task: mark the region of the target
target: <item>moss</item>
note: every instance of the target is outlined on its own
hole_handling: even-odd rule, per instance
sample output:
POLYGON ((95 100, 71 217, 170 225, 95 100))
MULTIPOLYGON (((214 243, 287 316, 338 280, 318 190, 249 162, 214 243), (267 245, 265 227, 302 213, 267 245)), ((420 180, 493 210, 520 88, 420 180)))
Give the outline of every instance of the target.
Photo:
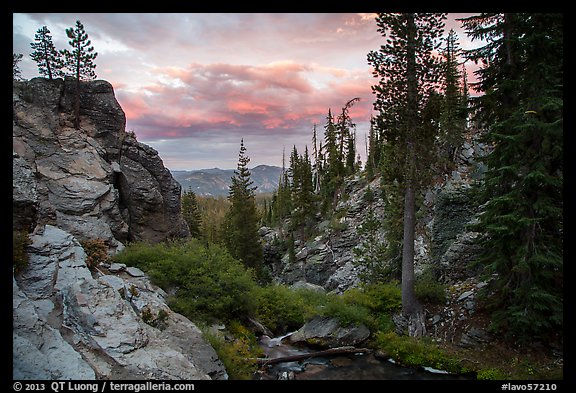
POLYGON ((28 267, 29 261, 29 257, 26 251, 26 246, 32 243, 26 231, 13 231, 13 269, 15 274, 18 274, 23 271, 28 267))
POLYGON ((476 378, 479 380, 501 380, 506 379, 506 377, 505 373, 500 370, 493 368, 489 368, 487 369, 482 369, 478 371, 477 370, 477 374, 476 378))
POLYGON ((426 338, 417 339, 412 337, 404 336, 399 336, 393 332, 382 333, 378 332, 375 338, 375 343, 378 348, 388 353, 398 362, 403 365, 412 367, 421 366, 426 366, 454 373, 466 373, 471 371, 463 365, 459 359, 449 354, 426 338))

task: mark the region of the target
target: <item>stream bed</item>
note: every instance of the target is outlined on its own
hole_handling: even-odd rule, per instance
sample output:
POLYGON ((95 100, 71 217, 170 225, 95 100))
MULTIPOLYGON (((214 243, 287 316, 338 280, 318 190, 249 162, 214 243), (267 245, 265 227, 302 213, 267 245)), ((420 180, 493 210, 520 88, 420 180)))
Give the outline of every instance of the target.
MULTIPOLYGON (((472 378, 466 376, 450 374, 440 370, 405 367, 396 364, 392 361, 376 358, 372 352, 364 353, 336 355, 327 357, 312 357, 304 360, 279 363, 263 366, 258 379, 265 380, 289 379, 298 380, 468 380, 472 378)), ((286 339, 292 332, 283 336, 272 338, 263 336, 259 342, 267 357, 272 359, 281 357, 313 353, 315 350, 308 348, 296 347, 286 343, 286 339)))

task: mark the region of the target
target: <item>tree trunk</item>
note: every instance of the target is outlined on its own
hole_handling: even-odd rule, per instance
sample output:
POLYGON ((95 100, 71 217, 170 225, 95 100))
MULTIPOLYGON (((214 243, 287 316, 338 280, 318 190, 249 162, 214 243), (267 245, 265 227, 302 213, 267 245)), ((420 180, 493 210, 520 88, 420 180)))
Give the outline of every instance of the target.
POLYGON ((404 213, 403 251, 402 254, 402 308, 403 314, 408 315, 412 314, 417 309, 417 302, 414 290, 414 248, 415 226, 415 206, 414 202, 415 198, 414 188, 411 184, 407 184, 405 190, 404 213))
POLYGON ((425 334, 423 311, 415 296, 414 285, 414 255, 415 223, 415 194, 417 185, 416 176, 416 160, 414 140, 418 123, 418 92, 416 62, 416 40, 417 28, 415 24, 414 14, 406 14, 407 32, 407 105, 406 154, 405 197, 404 202, 404 221, 402 263, 402 313, 408 321, 408 335, 413 336, 419 336, 425 334))

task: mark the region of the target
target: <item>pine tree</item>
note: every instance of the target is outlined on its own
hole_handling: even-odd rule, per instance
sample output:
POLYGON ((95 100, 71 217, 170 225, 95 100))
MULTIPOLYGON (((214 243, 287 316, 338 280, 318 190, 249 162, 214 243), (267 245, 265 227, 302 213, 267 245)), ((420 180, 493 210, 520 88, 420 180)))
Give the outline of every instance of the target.
POLYGON ((374 284, 388 280, 392 276, 391 267, 387 262, 387 249, 384 242, 379 236, 382 231, 382 222, 375 216, 373 207, 370 206, 361 225, 357 230, 358 233, 362 238, 361 244, 353 248, 353 252, 357 258, 353 261, 354 265, 360 267, 359 278, 365 283, 374 284))
POLYGON ((464 95, 460 86, 461 77, 458 67, 458 58, 460 54, 459 46, 457 40, 457 35, 454 30, 450 30, 446 42, 446 46, 443 51, 444 67, 444 71, 443 86, 444 96, 440 121, 441 132, 441 157, 449 163, 453 162, 457 150, 461 145, 463 141, 463 134, 466 127, 467 111, 467 97, 464 95))
POLYGON ((323 206, 322 210, 325 212, 331 208, 333 203, 336 191, 342 180, 342 175, 344 167, 340 153, 339 155, 338 132, 330 109, 327 116, 327 122, 324 128, 324 141, 322 157, 324 161, 321 185, 321 193, 323 200, 323 206))
POLYGON ((489 290, 495 294, 490 298, 493 309, 492 325, 509 337, 521 342, 529 342, 536 338, 550 338, 561 331, 563 323, 563 84, 563 14, 483 14, 461 20, 468 33, 474 39, 483 38, 488 44, 467 53, 469 59, 482 62, 482 67, 477 71, 479 88, 485 93, 474 101, 478 119, 487 130, 482 139, 494 148, 486 158, 487 171, 481 187, 481 198, 485 205, 477 230, 485 235, 481 238, 482 252, 476 261, 487 268, 487 273, 498 273, 489 290))
POLYGON ((202 218, 199 210, 198 203, 196 198, 196 194, 189 187, 188 191, 185 191, 182 196, 181 201, 182 208, 181 209, 183 217, 189 227, 190 231, 192 237, 199 239, 201 238, 201 232, 202 218))
POLYGON ((23 54, 19 54, 13 53, 13 79, 18 81, 22 79, 21 72, 19 65, 19 63, 22 59, 23 58, 23 54))
POLYGON ((290 216, 292 209, 292 196, 291 187, 288 172, 285 166, 285 152, 283 149, 282 170, 279 180, 277 189, 272 199, 272 223, 276 224, 280 224, 282 220, 290 216))
POLYGON ((258 231, 260 219, 256 206, 254 193, 256 189, 251 178, 251 174, 248 166, 250 159, 246 154, 246 149, 242 138, 241 142, 238 163, 231 181, 228 199, 231 203, 230 208, 226 216, 225 223, 225 242, 228 249, 232 256, 242 261, 246 267, 254 269, 255 274, 259 278, 264 277, 263 264, 263 251, 258 231))
POLYGON ((94 61, 98 54, 94 50, 82 23, 77 19, 75 28, 73 27, 66 29, 67 38, 70 38, 69 45, 73 48, 72 52, 66 49, 60 51, 64 58, 64 66, 67 70, 67 74, 76 79, 75 102, 75 117, 74 124, 76 129, 80 129, 80 79, 86 79, 91 80, 96 78, 94 61))
POLYGON ((307 146, 306 145, 304 155, 299 155, 296 147, 294 145, 290 160, 290 167, 289 171, 291 178, 292 203, 291 226, 293 230, 298 229, 302 235, 304 235, 315 214, 316 210, 314 200, 314 195, 312 173, 312 167, 307 146))
POLYGON ((375 122, 377 120, 373 117, 371 117, 370 122, 370 126, 369 130, 367 146, 365 172, 366 170, 366 176, 369 181, 373 180, 378 169, 380 162, 380 156, 382 149, 382 142, 379 137, 379 133, 377 132, 375 122))
POLYGON ((46 25, 37 30, 35 37, 36 42, 30 44, 34 52, 31 53, 31 57, 38 65, 38 70, 40 75, 47 76, 50 80, 64 76, 63 68, 62 54, 55 49, 50 32, 46 25))
POLYGON ((356 156, 355 143, 355 124, 353 123, 349 113, 350 108, 354 105, 354 103, 360 100, 357 96, 348 101, 343 107, 340 115, 338 116, 336 124, 336 133, 339 147, 338 158, 341 163, 338 168, 340 172, 338 174, 343 176, 353 173, 354 169, 354 161, 356 156))
POLYGON ((316 123, 313 126, 313 137, 312 141, 313 147, 313 163, 312 167, 313 187, 314 193, 318 194, 320 191, 320 174, 322 169, 320 156, 317 144, 317 140, 316 123))
POLYGON ((443 31, 445 14, 403 13, 401 14, 380 14, 377 18, 378 31, 387 38, 386 44, 381 46, 379 51, 371 51, 368 55, 368 62, 374 66, 374 76, 379 78, 379 84, 373 87, 373 91, 376 95, 374 106, 381 118, 382 131, 389 146, 387 164, 394 167, 390 179, 400 185, 404 195, 402 247, 402 313, 408 322, 408 333, 412 336, 424 335, 425 331, 423 310, 416 298, 414 290, 414 261, 415 211, 416 193, 423 185, 423 180, 419 175, 419 170, 430 166, 430 162, 416 158, 431 147, 421 141, 424 130, 421 113, 427 101, 427 95, 437 84, 440 74, 440 64, 433 53, 439 46, 437 42, 443 31))

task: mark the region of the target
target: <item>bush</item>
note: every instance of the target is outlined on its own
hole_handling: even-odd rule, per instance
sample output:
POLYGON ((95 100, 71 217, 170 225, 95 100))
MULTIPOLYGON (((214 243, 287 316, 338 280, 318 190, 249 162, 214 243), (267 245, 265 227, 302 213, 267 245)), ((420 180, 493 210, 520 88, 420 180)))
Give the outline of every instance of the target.
POLYGON ((482 369, 478 371, 476 376, 477 380, 502 380, 507 379, 506 375, 501 371, 497 369, 491 368, 487 368, 489 369, 482 369))
POLYGON ((361 288, 353 288, 346 291, 343 296, 348 303, 355 303, 366 307, 374 314, 395 312, 401 308, 401 289, 399 284, 396 280, 390 283, 376 283, 362 286, 361 288))
POLYGON ((407 336, 399 336, 393 332, 380 332, 376 333, 376 346, 392 356, 398 362, 406 366, 426 366, 441 370, 445 370, 452 373, 464 373, 469 371, 461 365, 459 360, 448 355, 437 346, 425 338, 418 339, 407 336))
POLYGON ((370 204, 375 201, 375 196, 374 192, 370 186, 368 186, 365 191, 362 197, 362 199, 365 203, 370 204))
POLYGON ((415 284, 415 288, 414 288, 416 297, 423 302, 435 304, 443 304, 447 301, 446 293, 446 289, 444 285, 438 282, 431 270, 425 270, 420 276, 416 277, 415 284))
POLYGON ((153 283, 159 286, 167 292, 175 291, 175 295, 168 300, 171 308, 193 320, 203 320, 209 322, 230 320, 253 314, 256 308, 255 292, 257 285, 250 270, 246 269, 243 264, 230 256, 226 249, 218 245, 205 245, 196 238, 186 242, 176 241, 160 244, 135 243, 128 246, 113 258, 115 262, 138 267, 149 275, 153 283))
POLYGON ((230 379, 233 380, 251 380, 258 367, 257 363, 255 359, 263 356, 263 351, 259 346, 253 333, 236 321, 231 321, 229 325, 229 333, 232 338, 228 338, 222 334, 211 331, 206 328, 202 328, 203 335, 214 349, 217 353, 219 358, 224 365, 230 379))
POLYGON ((276 334, 283 334, 293 329, 299 328, 305 321, 304 310, 307 306, 301 293, 291 289, 283 285, 274 285, 258 288, 256 298, 257 305, 256 314, 256 318, 268 328, 276 334))
POLYGON ((344 326, 357 325, 361 324, 370 325, 370 314, 369 309, 364 306, 354 303, 348 302, 347 303, 343 297, 335 295, 327 295, 327 303, 320 311, 320 315, 333 317, 338 319, 339 322, 344 326))
POLYGON ((92 269, 101 263, 109 261, 108 248, 103 239, 98 238, 96 239, 92 239, 80 242, 86 254, 86 264, 88 268, 92 269))
POLYGON ((401 309, 401 290, 397 280, 390 283, 378 283, 365 285, 360 288, 353 288, 346 291, 342 296, 344 302, 363 311, 356 314, 357 320, 363 323, 373 331, 390 331, 395 327, 390 313, 401 309))

